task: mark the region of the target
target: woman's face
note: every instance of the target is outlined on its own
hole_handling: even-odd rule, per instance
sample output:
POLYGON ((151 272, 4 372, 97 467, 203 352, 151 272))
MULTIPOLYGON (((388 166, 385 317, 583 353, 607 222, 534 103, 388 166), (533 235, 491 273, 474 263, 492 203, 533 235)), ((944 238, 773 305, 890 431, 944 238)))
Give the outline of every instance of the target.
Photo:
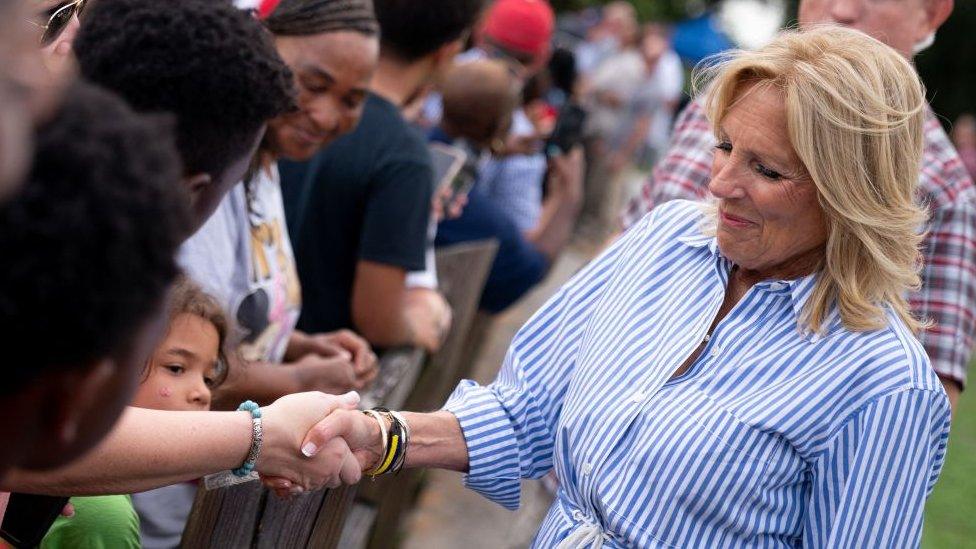
POLYGON ((132 404, 137 407, 173 411, 209 411, 211 399, 211 388, 218 365, 219 349, 219 334, 213 324, 203 318, 189 314, 180 314, 174 318, 164 341, 157 347, 150 360, 147 377, 139 386, 132 404))
POLYGON ((793 148, 788 135, 785 105, 782 93, 768 86, 751 85, 743 88, 722 121, 711 173, 710 191, 720 201, 717 234, 719 247, 724 255, 742 268, 752 271, 776 273, 791 272, 790 266, 800 263, 809 265, 807 260, 821 258, 828 231, 815 186, 793 148))
POLYGON ((274 119, 269 125, 268 138, 276 155, 292 160, 308 160, 321 148, 341 135, 354 129, 360 118, 370 82, 378 62, 379 40, 354 31, 341 31, 308 36, 286 36, 275 39, 279 53, 294 74, 297 93, 297 110, 274 119))

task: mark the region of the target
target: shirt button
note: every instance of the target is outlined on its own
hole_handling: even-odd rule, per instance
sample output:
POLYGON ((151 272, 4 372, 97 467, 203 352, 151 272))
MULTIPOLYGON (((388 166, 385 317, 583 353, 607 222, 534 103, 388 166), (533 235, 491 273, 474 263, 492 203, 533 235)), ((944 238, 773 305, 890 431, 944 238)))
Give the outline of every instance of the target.
POLYGON ((721 349, 717 346, 716 346, 712 349, 711 353, 711 357, 719 357, 721 353, 721 349))
POLYGON ((591 474, 593 468, 591 463, 585 463, 582 468, 582 474, 587 475, 591 474))
POLYGON ((637 392, 633 394, 631 398, 632 402, 637 403, 641 403, 643 402, 645 398, 645 394, 641 392, 637 392))

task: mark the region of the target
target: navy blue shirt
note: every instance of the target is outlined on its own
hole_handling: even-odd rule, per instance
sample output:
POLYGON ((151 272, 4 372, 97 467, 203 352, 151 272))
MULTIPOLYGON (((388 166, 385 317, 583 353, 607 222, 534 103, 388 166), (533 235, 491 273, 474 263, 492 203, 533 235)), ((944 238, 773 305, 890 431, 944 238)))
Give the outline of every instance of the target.
MULTIPOLYGON (((438 227, 435 245, 440 246, 487 239, 496 239, 499 243, 499 249, 491 269, 480 303, 480 309, 494 313, 506 309, 542 280, 550 267, 546 257, 527 240, 508 214, 503 210, 481 189, 476 186, 468 195, 468 203, 459 219, 441 221, 438 227)), ((450 144, 450 138, 438 129, 434 129, 429 136, 430 140, 450 144)))
POLYGON ((396 106, 382 98, 371 94, 366 101, 362 117, 355 131, 338 139, 308 162, 300 163, 283 161, 279 163, 286 214, 302 287, 303 311, 298 327, 306 331, 320 332, 352 327, 351 297, 357 264, 361 260, 399 267, 407 271, 424 270, 433 185, 433 168, 424 135, 409 126, 396 106))

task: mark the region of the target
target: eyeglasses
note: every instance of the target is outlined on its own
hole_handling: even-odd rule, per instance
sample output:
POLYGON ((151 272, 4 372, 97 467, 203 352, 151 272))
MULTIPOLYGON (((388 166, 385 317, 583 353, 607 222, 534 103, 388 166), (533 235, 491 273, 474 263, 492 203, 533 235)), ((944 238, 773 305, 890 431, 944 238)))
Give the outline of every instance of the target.
POLYGON ((42 37, 40 42, 41 46, 46 46, 53 42, 64 30, 75 15, 80 16, 88 0, 75 0, 60 6, 57 6, 46 12, 47 22, 43 25, 31 20, 31 23, 44 30, 42 37))

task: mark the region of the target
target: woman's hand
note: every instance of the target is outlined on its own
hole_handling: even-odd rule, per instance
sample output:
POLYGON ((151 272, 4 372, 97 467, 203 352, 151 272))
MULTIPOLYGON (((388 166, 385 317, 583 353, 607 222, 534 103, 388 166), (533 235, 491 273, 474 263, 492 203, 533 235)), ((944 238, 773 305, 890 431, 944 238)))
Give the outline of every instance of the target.
MULTIPOLYGON (((358 461, 361 471, 374 470, 384 456, 384 443, 380 427, 375 418, 357 410, 339 409, 321 421, 308 432, 303 442, 303 450, 307 449, 315 455, 316 449, 327 445, 332 441, 339 439, 343 440, 358 461)), ((388 420, 385 426, 388 430, 392 427, 388 420)))
POLYGON ((286 485, 289 491, 296 492, 357 483, 361 476, 362 468, 344 440, 337 438, 307 448, 306 434, 315 424, 336 411, 349 411, 359 405, 359 395, 353 391, 341 396, 327 395, 323 393, 311 392, 291 395, 279 399, 269 406, 262 408, 262 417, 264 441, 255 469, 263 476, 272 478, 280 485, 286 485))
MULTIPOLYGON (((364 471, 373 470, 384 456, 382 435, 378 423, 374 418, 359 411, 340 408, 321 421, 307 433, 302 442, 302 453, 312 459, 326 463, 331 459, 335 459, 334 455, 323 458, 323 454, 334 453, 337 442, 341 442, 355 464, 358 474, 352 474, 351 470, 345 475, 340 475, 339 479, 345 484, 354 484, 359 482, 364 471)), ((262 474, 262 482, 280 497, 285 498, 303 492, 302 488, 287 478, 266 476, 262 474)))

